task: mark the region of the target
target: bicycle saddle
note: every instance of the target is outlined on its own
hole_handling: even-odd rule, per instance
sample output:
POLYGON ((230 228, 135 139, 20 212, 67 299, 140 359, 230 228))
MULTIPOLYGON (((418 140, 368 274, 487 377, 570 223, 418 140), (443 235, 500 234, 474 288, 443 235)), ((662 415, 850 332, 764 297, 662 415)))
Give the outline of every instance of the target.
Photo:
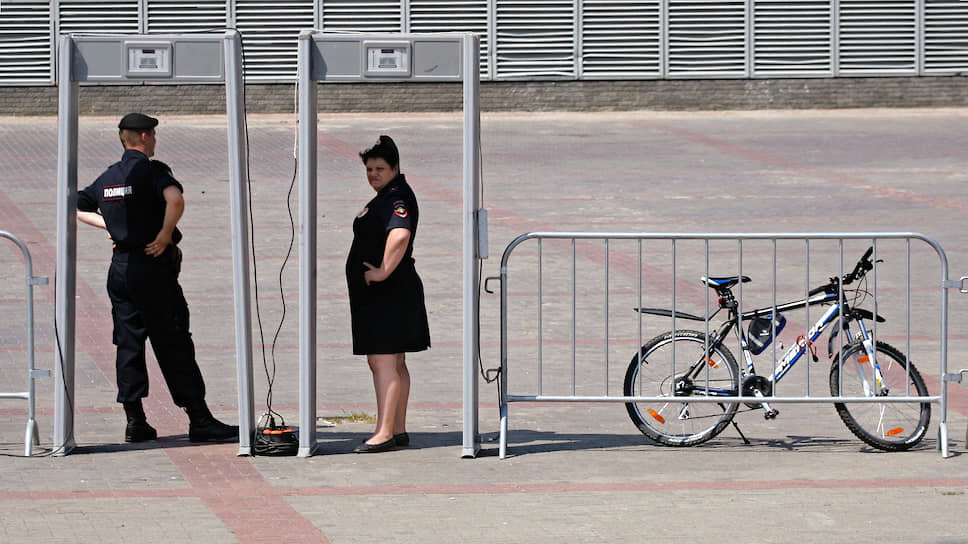
POLYGON ((702 276, 701 281, 709 287, 719 289, 727 289, 732 287, 740 282, 747 283, 752 281, 750 277, 743 275, 745 276, 714 277, 707 278, 702 276))

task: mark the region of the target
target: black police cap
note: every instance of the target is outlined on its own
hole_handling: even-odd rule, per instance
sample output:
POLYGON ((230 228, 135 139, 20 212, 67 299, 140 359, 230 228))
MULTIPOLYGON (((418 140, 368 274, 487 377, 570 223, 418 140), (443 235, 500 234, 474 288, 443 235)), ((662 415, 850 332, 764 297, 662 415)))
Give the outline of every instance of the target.
POLYGON ((152 129, 158 125, 158 120, 154 118, 141 113, 129 113, 120 120, 118 127, 119 129, 148 130, 152 129))

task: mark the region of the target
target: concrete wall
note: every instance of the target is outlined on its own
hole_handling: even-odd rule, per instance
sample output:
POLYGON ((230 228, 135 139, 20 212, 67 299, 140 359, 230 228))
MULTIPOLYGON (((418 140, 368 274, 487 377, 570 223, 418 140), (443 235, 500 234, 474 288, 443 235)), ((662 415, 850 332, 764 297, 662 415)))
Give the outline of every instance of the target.
MULTIPOLYGON (((861 108, 874 107, 968 107, 968 76, 948 76, 944 77, 891 77, 818 79, 574 81, 481 82, 481 107, 485 111, 721 110, 861 108)), ((190 114, 224 112, 224 87, 217 85, 172 86, 168 85, 83 85, 80 94, 80 112, 92 115, 116 115, 131 111, 190 114)), ((409 112, 452 111, 461 109, 461 84, 405 83, 356 84, 332 83, 319 86, 319 112, 342 112, 404 111, 409 112)), ((51 86, 0 87, 0 115, 55 115, 57 111, 57 89, 51 86)), ((291 84, 247 85, 247 110, 254 113, 294 112, 294 90, 291 84)))

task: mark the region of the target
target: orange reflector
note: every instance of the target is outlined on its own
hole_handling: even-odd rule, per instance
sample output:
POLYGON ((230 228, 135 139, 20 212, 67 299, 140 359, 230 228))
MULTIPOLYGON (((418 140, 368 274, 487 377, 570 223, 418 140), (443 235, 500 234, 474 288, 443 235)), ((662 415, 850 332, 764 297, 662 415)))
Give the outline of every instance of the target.
POLYGON ((648 413, 656 420, 661 423, 665 424, 665 419, 658 413, 654 410, 652 409, 648 409, 648 413))
POLYGON ((900 428, 895 428, 888 431, 886 432, 887 436, 894 436, 900 434, 904 431, 904 429, 899 427, 900 428))
POLYGON ((862 363, 868 363, 870 360, 868 356, 865 355, 858 358, 858 361, 862 363))
POLYGON ((715 369, 716 368, 718 368, 718 363, 712 359, 708 357, 707 361, 708 365, 715 369))

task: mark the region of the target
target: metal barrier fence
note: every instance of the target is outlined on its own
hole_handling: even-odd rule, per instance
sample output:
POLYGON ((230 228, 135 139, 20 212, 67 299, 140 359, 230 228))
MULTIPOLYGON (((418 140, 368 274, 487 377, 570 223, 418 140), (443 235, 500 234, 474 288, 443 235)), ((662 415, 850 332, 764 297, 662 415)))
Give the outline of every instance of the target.
POLYGON ((6 238, 14 242, 20 249, 24 256, 26 275, 25 279, 26 289, 27 374, 27 391, 21 392, 0 393, 0 398, 13 398, 26 400, 28 404, 28 418, 25 434, 25 456, 30 456, 32 452, 32 445, 39 444, 39 440, 35 416, 35 387, 34 380, 38 377, 50 377, 50 370, 37 370, 34 366, 34 326, 33 303, 33 286, 47 284, 49 280, 45 277, 35 277, 32 273, 32 263, 29 251, 24 243, 16 236, 6 231, 0 231, 0 238, 6 238))
MULTIPOLYGON (((714 396, 691 396, 671 417, 683 423, 691 410, 720 406, 720 413, 743 403, 769 414, 774 403, 834 403, 848 411, 871 407, 883 415, 887 406, 939 406, 938 447, 943 457, 948 457, 947 382, 960 382, 961 373, 948 374, 948 288, 966 292, 966 277, 949 281, 947 257, 938 242, 918 233, 737 233, 713 234, 534 232, 516 237, 503 252, 499 277, 487 278, 500 281, 501 366, 499 379, 500 458, 507 454, 509 404, 516 402, 626 402, 631 416, 636 403, 670 403, 669 394, 629 394, 633 366, 641 366, 649 339, 692 324, 711 366, 710 342, 727 316, 715 313, 725 304, 719 297, 735 290, 736 337, 726 344, 741 356, 729 365, 745 377, 754 360, 744 325, 758 315, 785 313, 792 318, 782 336, 783 324, 767 318, 767 337, 778 339, 755 356, 762 377, 714 396), (874 367, 890 358, 880 344, 894 342, 893 361, 901 361, 905 385, 889 392, 879 373, 872 379, 881 390, 873 394, 865 378, 862 392, 847 392, 843 368, 847 368, 847 344, 857 339, 854 356, 863 359, 863 344, 874 367), (827 330, 826 353, 838 370, 811 371, 812 364, 794 365, 802 356, 819 360, 818 337, 827 330), (849 286, 855 259, 869 249, 867 269, 849 286), (912 367, 918 367, 936 394, 929 393, 923 384, 912 392, 912 367), (797 337, 786 351, 781 344, 784 338, 797 337), (628 372, 615 372, 615 364, 629 365, 628 372), (854 316, 861 330, 847 328, 854 316), (817 306, 826 307, 817 320, 817 306), (827 285, 827 295, 818 286, 827 285)), ((676 341, 672 341, 672 368, 665 380, 677 379, 676 341)), ((920 441, 929 425, 922 419, 923 428, 913 442, 920 441)), ((670 418, 651 412, 658 422, 670 418)), ((900 428, 885 430, 887 435, 902 432, 900 428)), ((732 421, 730 415, 713 435, 732 421)))

